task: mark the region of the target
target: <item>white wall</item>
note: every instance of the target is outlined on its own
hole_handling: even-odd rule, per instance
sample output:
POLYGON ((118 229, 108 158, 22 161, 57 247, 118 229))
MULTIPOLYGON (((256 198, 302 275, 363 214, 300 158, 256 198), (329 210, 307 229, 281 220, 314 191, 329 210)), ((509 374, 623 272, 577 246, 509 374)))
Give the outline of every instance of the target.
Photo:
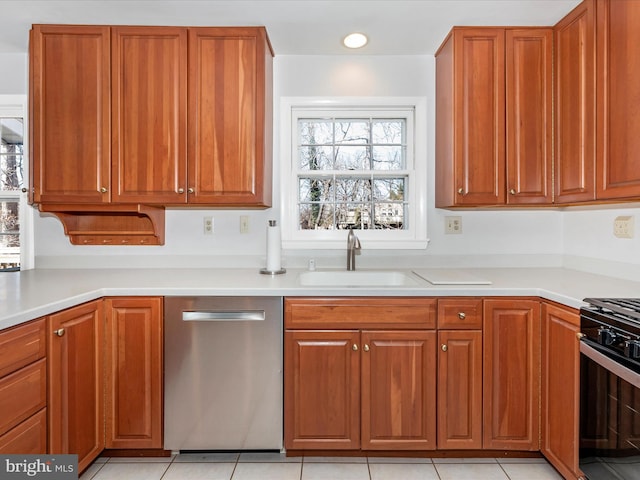
MULTIPOLYGON (((137 264, 209 266, 220 265, 262 265, 265 249, 265 231, 267 220, 280 218, 279 182, 279 104, 281 96, 425 96, 428 100, 429 123, 427 132, 429 185, 430 190, 428 214, 430 245, 426 251, 397 252, 368 250, 365 244, 358 260, 360 265, 406 262, 410 265, 461 262, 471 261, 469 256, 481 256, 489 263, 501 262, 505 264, 528 262, 527 257, 536 256, 530 263, 537 265, 542 259, 536 255, 544 255, 544 262, 559 264, 562 251, 562 230, 560 213, 553 211, 513 211, 453 212, 463 218, 463 235, 444 235, 444 215, 453 213, 434 209, 433 205, 434 139, 434 60, 432 56, 395 56, 385 57, 363 56, 276 56, 274 67, 274 193, 274 208, 264 211, 167 210, 166 221, 166 244, 161 247, 99 247, 71 246, 62 231, 62 226, 55 218, 36 218, 36 263, 37 267, 65 265, 74 266, 113 266, 137 264), (203 236, 202 231, 202 218, 205 214, 214 216, 215 232, 213 236, 203 236), (249 214, 251 232, 245 236, 239 233, 239 214, 249 214)), ((288 265, 304 264, 310 256, 317 257, 319 266, 342 265, 344 257, 343 251, 284 252, 284 262, 288 265)))
POLYGON ((11 95, 22 95, 27 94, 28 55, 18 53, 14 54, 0 53, 0 94, 11 95))
MULTIPOLYGON (((279 104, 281 96, 426 96, 428 105, 428 127, 426 132, 428 147, 428 222, 430 245, 425 251, 373 251, 364 246, 357 263, 362 266, 389 265, 459 265, 534 266, 559 265, 563 262, 577 268, 605 269, 605 265, 597 260, 624 262, 629 258, 640 267, 638 240, 623 241, 608 234, 615 216, 628 213, 626 209, 611 209, 568 211, 554 209, 518 210, 448 211, 434 208, 434 149, 435 89, 434 60, 432 56, 276 56, 274 66, 274 208, 260 211, 169 209, 166 215, 166 245, 159 247, 91 247, 70 245, 57 219, 36 215, 35 224, 36 242, 35 247, 37 268, 64 266, 74 267, 161 266, 264 266, 266 226, 268 219, 278 219, 280 214, 279 181, 279 104), (463 235, 444 235, 444 218, 447 214, 462 216, 463 235), (202 218, 206 214, 214 217, 215 233, 211 236, 203 235, 202 218), (242 213, 250 217, 250 234, 239 234, 239 217, 242 213)), ((312 255, 320 266, 342 266, 344 259, 343 251, 285 251, 282 257, 286 266, 302 266, 312 255)), ((15 79, 0 84, 0 93, 26 93, 26 77, 16 73, 15 79), (15 90, 15 82, 23 86, 22 92, 2 90, 15 90)), ((24 57, 10 60, 27 65, 24 57)))

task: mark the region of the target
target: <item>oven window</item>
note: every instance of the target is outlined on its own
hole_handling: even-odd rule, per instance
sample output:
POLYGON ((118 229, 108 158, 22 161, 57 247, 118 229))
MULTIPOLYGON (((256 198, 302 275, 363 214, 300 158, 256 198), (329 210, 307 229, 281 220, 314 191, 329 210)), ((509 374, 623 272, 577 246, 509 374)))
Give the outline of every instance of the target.
POLYGON ((580 434, 580 468, 589 480, 640 480, 640 389, 620 378, 584 355, 581 355, 580 434))

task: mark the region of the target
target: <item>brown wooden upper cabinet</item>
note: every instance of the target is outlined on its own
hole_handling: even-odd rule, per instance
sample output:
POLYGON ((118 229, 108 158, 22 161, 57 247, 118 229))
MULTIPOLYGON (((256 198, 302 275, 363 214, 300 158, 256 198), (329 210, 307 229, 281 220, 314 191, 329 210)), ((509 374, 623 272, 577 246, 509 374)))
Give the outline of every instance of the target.
POLYGON ((640 197, 640 158, 637 154, 640 150, 640 110, 638 106, 640 99, 640 65, 637 48, 640 43, 640 1, 598 0, 595 4, 596 8, 597 96, 597 117, 601 122, 597 129, 596 198, 606 200, 640 197))
POLYGON ((553 39, 552 28, 524 28, 512 29, 498 28, 454 27, 436 54, 436 208, 475 206, 541 204, 551 203, 551 151, 552 65, 553 39))
POLYGON ((34 203, 124 204, 173 205, 196 204, 263 208, 271 205, 272 106, 272 52, 265 29, 261 27, 192 28, 188 27, 123 27, 54 25, 34 25, 31 34, 31 95, 33 198, 34 203))
POLYGON ((566 203, 595 200, 595 11, 592 0, 587 0, 577 7, 554 27, 556 52, 555 59, 555 120, 554 200, 559 203, 566 203))
POLYGON ((556 102, 555 197, 556 203, 575 203, 585 201, 604 201, 640 198, 640 161, 636 155, 640 146, 640 112, 636 106, 640 97, 640 68, 634 46, 640 42, 640 1, 585 0, 555 26, 556 58, 555 98, 556 102))

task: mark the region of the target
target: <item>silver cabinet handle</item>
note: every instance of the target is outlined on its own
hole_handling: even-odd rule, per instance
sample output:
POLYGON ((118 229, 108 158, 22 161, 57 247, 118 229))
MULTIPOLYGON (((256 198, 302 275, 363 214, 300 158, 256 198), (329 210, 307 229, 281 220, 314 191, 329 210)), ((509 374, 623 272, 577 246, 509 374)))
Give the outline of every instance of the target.
POLYGON ((443 344, 441 347, 442 351, 445 352, 449 349, 448 348, 446 344, 443 344))
POLYGON ((65 332, 65 329, 63 328, 61 328, 53 331, 54 334, 60 337, 64 336, 65 332))
POLYGON ((352 349, 354 351, 358 351, 358 347, 357 344, 353 344, 352 349))
POLYGON ((366 352, 369 352, 370 350, 370 348, 368 344, 366 344, 363 346, 363 350, 366 352))
POLYGON ((187 192, 190 194, 191 194, 195 193, 195 189, 193 188, 188 188, 187 192))
POLYGON ((266 319, 265 310, 248 310, 244 311, 186 311, 182 312, 182 320, 185 321, 262 321, 266 319))
POLYGON ((466 318, 466 314, 463 312, 459 312, 458 315, 459 319, 464 320, 466 318))

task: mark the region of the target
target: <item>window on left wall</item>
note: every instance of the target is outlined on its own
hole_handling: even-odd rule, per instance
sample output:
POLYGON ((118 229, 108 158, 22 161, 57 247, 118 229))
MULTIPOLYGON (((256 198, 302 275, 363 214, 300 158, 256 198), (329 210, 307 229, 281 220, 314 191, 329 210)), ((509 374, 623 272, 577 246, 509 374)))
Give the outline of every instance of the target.
POLYGON ((0 271, 14 271, 32 267, 31 245, 30 210, 27 204, 27 177, 28 159, 25 146, 26 128, 26 97, 0 95, 0 271))

